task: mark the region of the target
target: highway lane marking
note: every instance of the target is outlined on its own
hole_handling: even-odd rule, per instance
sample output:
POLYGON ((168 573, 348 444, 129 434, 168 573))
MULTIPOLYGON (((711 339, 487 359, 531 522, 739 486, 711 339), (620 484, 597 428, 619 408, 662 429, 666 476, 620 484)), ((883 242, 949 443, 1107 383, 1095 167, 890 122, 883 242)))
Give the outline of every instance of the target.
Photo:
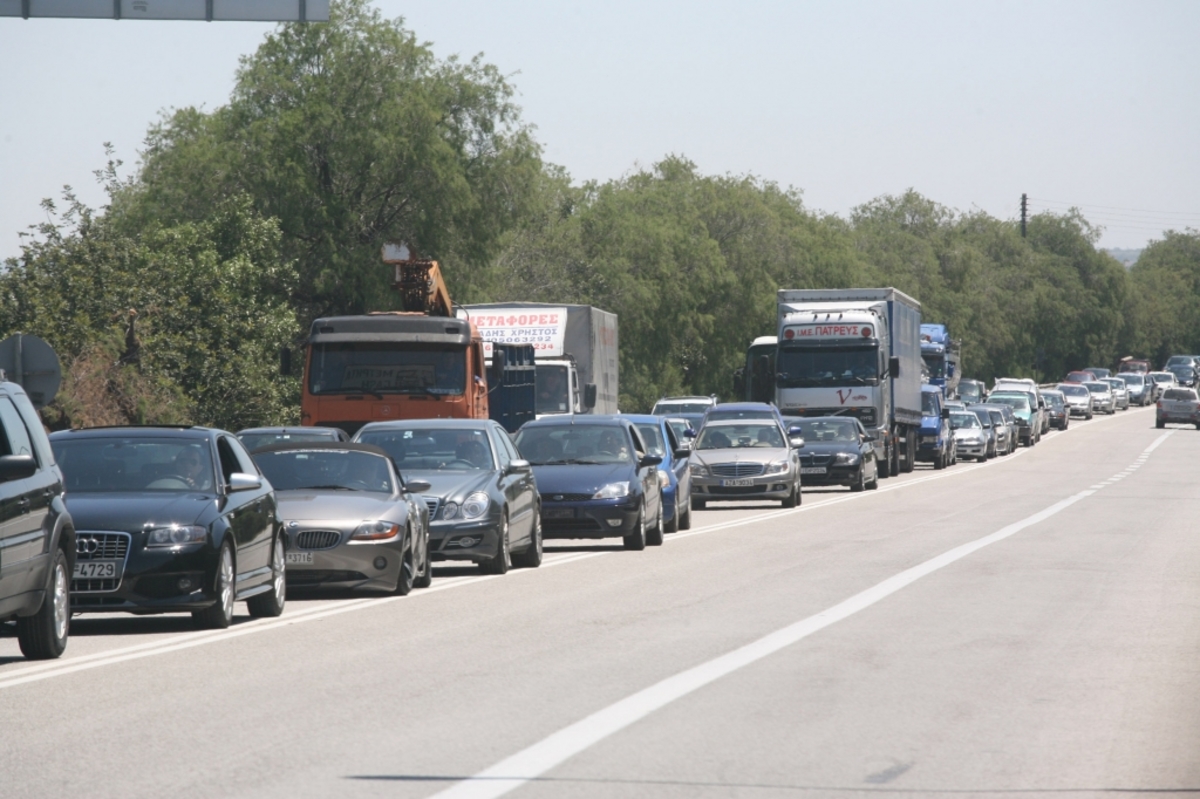
MULTIPOLYGON (((496 799, 539 777, 572 757, 641 720, 657 710, 719 679, 759 661, 875 604, 923 578, 989 546, 1049 519, 1078 502, 1097 493, 1094 489, 1086 489, 991 534, 959 546, 893 576, 821 612, 771 633, 757 640, 665 679, 612 704, 560 730, 469 778, 433 795, 430 799, 496 799)), ((1167 439, 1169 432, 1155 440, 1142 454, 1148 455, 1167 439)))
MULTIPOLYGON (((344 600, 328 600, 328 604, 288 613, 276 619, 258 619, 242 622, 227 630, 187 632, 184 640, 153 641, 122 648, 46 662, 26 668, 0 672, 0 690, 91 669, 233 639, 290 625, 314 621, 349 612, 374 608, 397 601, 417 599, 422 596, 499 578, 536 574, 542 569, 616 553, 621 550, 601 551, 548 556, 539 569, 520 569, 505 575, 485 575, 438 578, 429 589, 420 589, 406 597, 393 596, 344 600)), ((975 470, 1010 463, 1033 450, 1026 448, 1005 457, 900 481, 873 491, 843 495, 810 502, 799 507, 757 514, 711 525, 694 530, 667 535, 666 541, 671 542, 709 533, 758 523, 855 500, 862 500, 931 481, 969 473, 975 470)), ((1165 433, 1145 454, 1149 454, 1165 437, 1165 433)), ((1078 426, 1114 418, 1108 417, 1078 426)), ((1059 440, 1057 435, 1047 441, 1059 440)))

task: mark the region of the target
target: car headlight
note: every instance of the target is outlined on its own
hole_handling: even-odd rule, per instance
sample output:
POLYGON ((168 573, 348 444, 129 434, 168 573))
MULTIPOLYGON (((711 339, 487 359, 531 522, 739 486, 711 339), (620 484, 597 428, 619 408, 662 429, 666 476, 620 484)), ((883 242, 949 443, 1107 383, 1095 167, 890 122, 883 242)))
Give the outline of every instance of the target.
POLYGON ((769 475, 782 474, 787 472, 789 467, 789 462, 786 460, 777 460, 779 461, 770 462, 766 467, 764 471, 764 475, 769 475))
POLYGON ((627 497, 630 493, 630 483, 627 481, 610 483, 601 488, 593 495, 592 499, 611 499, 627 497))
POLYGON ((853 453, 841 452, 834 455, 834 463, 838 465, 853 465, 857 464, 859 457, 858 455, 853 453))
POLYGON ((464 520, 473 520, 483 517, 486 513, 490 504, 490 498, 486 492, 474 492, 464 501, 461 507, 461 514, 464 520))
POLYGON ((670 483, 670 474, 666 471, 661 469, 657 471, 660 488, 665 489, 669 487, 670 483))
POLYGON ((454 502, 448 502, 443 506, 442 513, 442 518, 445 520, 451 520, 457 517, 459 512, 459 505, 454 502))
POLYGON ((364 520, 351 535, 350 540, 361 541, 381 541, 393 538, 400 534, 400 526, 394 522, 383 520, 364 520))
POLYGON ((146 547, 172 547, 200 543, 207 541, 207 528, 193 525, 172 525, 172 526, 153 529, 149 532, 146 543, 146 547))
POLYGON ((690 472, 693 477, 704 477, 708 476, 708 470, 705 464, 698 462, 694 462, 689 465, 690 472))

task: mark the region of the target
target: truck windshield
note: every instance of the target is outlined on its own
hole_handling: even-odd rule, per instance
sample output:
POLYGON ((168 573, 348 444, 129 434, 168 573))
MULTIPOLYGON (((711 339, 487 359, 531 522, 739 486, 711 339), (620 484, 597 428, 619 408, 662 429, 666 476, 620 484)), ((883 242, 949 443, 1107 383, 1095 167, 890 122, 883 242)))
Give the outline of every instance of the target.
POLYGON ((922 392, 922 416, 937 416, 940 412, 940 407, 937 399, 937 395, 931 392, 922 392))
POLYGON ((873 346, 858 346, 814 349, 804 349, 797 347, 785 347, 780 349, 777 360, 777 375, 778 385, 784 387, 802 387, 836 385, 875 385, 878 381, 877 349, 873 346))
POLYGON ((465 388, 467 351, 465 347, 452 347, 395 342, 346 342, 313 345, 309 374, 309 389, 312 394, 410 393, 444 395, 463 395, 465 388))
POLYGON ((536 391, 535 412, 541 414, 568 413, 572 410, 569 403, 567 367, 560 365, 544 365, 539 364, 536 368, 536 391))
POLYGON ((982 392, 979 384, 972 381, 964 381, 959 384, 958 390, 958 394, 960 398, 967 402, 978 402, 982 397, 982 392))
POLYGON ((945 358, 943 354, 937 353, 921 354, 931 378, 941 378, 945 377, 945 358))

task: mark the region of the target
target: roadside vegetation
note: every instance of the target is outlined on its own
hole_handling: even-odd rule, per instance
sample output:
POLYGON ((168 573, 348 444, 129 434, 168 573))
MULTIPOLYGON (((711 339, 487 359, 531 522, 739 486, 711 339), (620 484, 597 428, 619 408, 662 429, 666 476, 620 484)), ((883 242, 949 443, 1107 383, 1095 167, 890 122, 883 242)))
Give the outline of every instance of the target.
POLYGON ((800 192, 753 175, 709 175, 681 154, 609 182, 577 184, 560 168, 546 162, 506 78, 482 60, 440 60, 399 21, 386 20, 363 0, 335 0, 328 25, 283 25, 242 62, 229 104, 208 112, 186 107, 151 126, 137 171, 123 178, 117 160, 99 172, 110 201, 98 211, 84 207, 68 193, 0 275, 0 337, 19 331, 45 337, 64 359, 64 387, 46 415, 51 426, 188 421, 228 428, 298 422, 298 385, 278 373, 279 348, 297 345, 316 316, 394 308, 397 302, 379 255, 382 243, 399 240, 440 261, 456 302, 529 301, 593 304, 620 316, 621 409, 647 411, 660 395, 728 393, 749 340, 773 332, 777 288, 894 286, 921 300, 925 320, 945 323, 962 343, 967 375, 988 380, 1000 375, 1056 379, 1074 367, 1111 364, 1126 354, 1161 362, 1172 353, 1200 353, 1200 231, 1171 232, 1148 246, 1130 270, 1096 247, 1101 233, 1078 213, 1033 216, 1024 239, 1015 221, 956 211, 914 192, 874 199, 843 218, 806 209, 800 192))

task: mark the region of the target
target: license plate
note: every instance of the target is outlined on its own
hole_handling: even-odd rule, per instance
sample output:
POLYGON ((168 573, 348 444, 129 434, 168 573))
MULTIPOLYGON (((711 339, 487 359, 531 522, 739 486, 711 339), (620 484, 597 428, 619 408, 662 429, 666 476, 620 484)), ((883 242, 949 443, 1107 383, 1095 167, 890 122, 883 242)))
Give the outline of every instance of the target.
POLYGON ((542 514, 543 518, 550 519, 560 519, 575 518, 575 510, 571 508, 563 508, 555 509, 543 509, 542 514))
POLYGON ((313 558, 313 553, 309 552, 287 552, 285 556, 287 564, 311 565, 314 563, 313 558))
POLYGON ((803 467, 799 470, 802 475, 809 474, 813 475, 826 474, 828 468, 824 467, 803 467))
POLYGON ((73 579, 96 579, 115 578, 121 575, 122 567, 122 562, 118 560, 100 560, 94 561, 77 562, 74 568, 73 579))
POLYGON ((747 487, 755 485, 752 479, 725 479, 720 482, 723 487, 747 487))

